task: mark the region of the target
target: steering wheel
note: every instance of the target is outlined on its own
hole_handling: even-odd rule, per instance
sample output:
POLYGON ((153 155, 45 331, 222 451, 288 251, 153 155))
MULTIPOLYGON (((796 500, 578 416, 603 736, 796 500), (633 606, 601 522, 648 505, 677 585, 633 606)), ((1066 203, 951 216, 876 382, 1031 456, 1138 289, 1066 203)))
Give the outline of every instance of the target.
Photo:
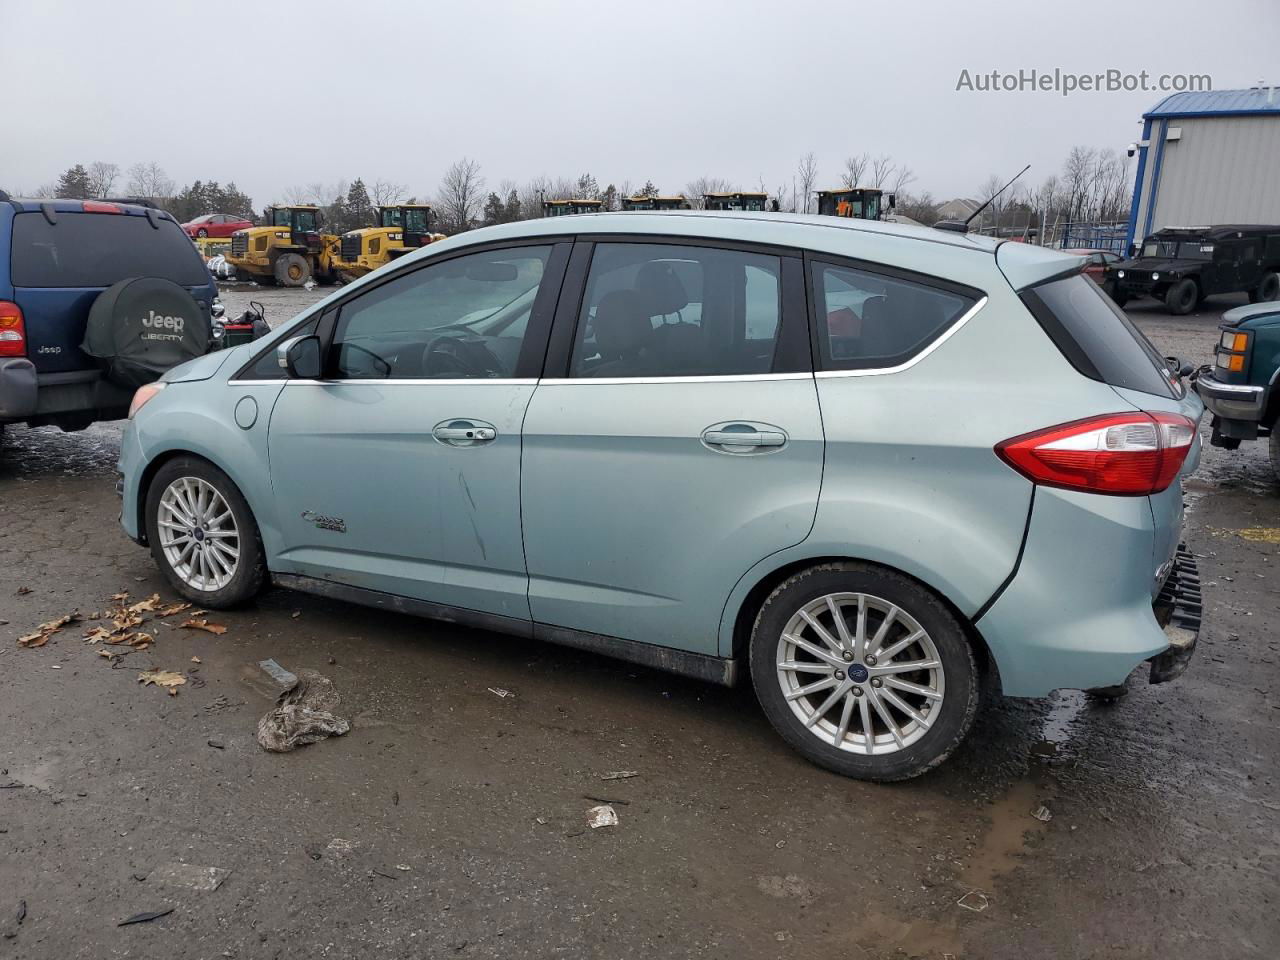
POLYGON ((423 363, 424 372, 429 376, 441 373, 453 373, 466 377, 488 378, 501 377, 503 373, 496 358, 482 341, 447 335, 441 335, 432 340, 425 349, 423 363))

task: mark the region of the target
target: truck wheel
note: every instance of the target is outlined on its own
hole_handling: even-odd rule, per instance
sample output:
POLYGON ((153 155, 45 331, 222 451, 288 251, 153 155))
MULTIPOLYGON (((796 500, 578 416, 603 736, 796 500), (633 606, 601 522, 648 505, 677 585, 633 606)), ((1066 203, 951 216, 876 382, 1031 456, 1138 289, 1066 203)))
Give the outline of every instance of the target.
POLYGON ((280 255, 274 265, 274 278, 280 286, 289 287, 302 287, 311 277, 311 270, 307 261, 300 255, 293 253, 280 255))
POLYGON ((1251 295, 1251 302, 1268 302, 1280 299, 1280 273, 1270 272, 1263 276, 1256 289, 1256 299, 1251 295))
POLYGON ((753 684, 762 709, 782 738, 812 762, 846 776, 877 781, 902 780, 920 775, 944 761, 968 734, 979 702, 979 678, 973 650, 959 621, 936 596, 906 576, 865 563, 842 562, 818 565, 790 577, 774 590, 758 612, 750 640, 749 657, 753 684))
POLYGON ((1183 279, 1172 286, 1165 295, 1165 303, 1170 313, 1176 315, 1187 315, 1194 309, 1198 299, 1198 289, 1195 281, 1188 279, 1183 279))
POLYGON ((1108 281, 1103 285, 1103 290, 1113 301, 1118 306, 1122 308, 1128 301, 1128 295, 1123 291, 1118 289, 1114 281, 1108 281))
POLYGON ((1277 481, 1280 482, 1280 418, 1272 424, 1269 440, 1269 457, 1271 466, 1277 481))

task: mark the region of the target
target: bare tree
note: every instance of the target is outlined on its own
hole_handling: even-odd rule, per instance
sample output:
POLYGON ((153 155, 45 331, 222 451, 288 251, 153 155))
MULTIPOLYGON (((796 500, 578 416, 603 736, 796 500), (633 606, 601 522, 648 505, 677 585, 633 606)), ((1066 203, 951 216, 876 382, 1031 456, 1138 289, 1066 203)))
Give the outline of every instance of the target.
POLYGON ((811 151, 802 156, 798 164, 796 174, 798 186, 800 212, 806 213, 810 212, 811 200, 818 174, 817 161, 815 154, 811 151))
POLYGON ((376 180, 369 186, 369 195, 375 206, 387 206, 397 204, 406 196, 408 189, 407 185, 383 180, 376 180))
POLYGON ((480 166, 477 161, 464 157, 451 165, 445 173, 436 195, 436 209, 450 233, 459 233, 470 229, 473 222, 478 218, 483 200, 484 179, 480 173, 480 166))
POLYGON ((728 181, 722 178, 703 175, 687 183, 685 189, 685 195, 694 209, 703 209, 705 206, 704 195, 714 193, 725 192, 732 189, 728 181))
POLYGON ((120 175, 120 169, 117 164, 100 161, 95 161, 88 165, 90 196, 101 198, 110 196, 120 175))
POLYGON ((882 154, 872 160, 870 171, 871 185, 877 189, 882 189, 893 175, 896 167, 891 157, 886 154, 882 154))
POLYGON ((294 185, 286 188, 281 192, 282 204, 292 206, 318 204, 325 192, 323 184, 315 183, 303 185, 294 185))
POLYGON ((867 170, 870 160, 866 152, 858 156, 850 156, 845 161, 845 169, 842 175, 843 185, 847 188, 855 188, 861 185, 867 170))
POLYGON ((126 190, 129 195, 154 200, 168 199, 174 195, 175 183, 155 161, 134 163, 129 169, 126 190))
POLYGON ((779 211, 784 212, 796 212, 795 199, 794 190, 789 195, 785 182, 778 185, 772 193, 772 195, 779 205, 779 211))
POLYGON ((930 192, 924 191, 919 194, 897 193, 896 198, 896 205, 895 212, 922 224, 930 226, 939 221, 938 204, 930 192))
POLYGON ((917 179, 913 171, 905 165, 900 165, 894 169, 890 185, 889 192, 896 195, 902 193, 906 187, 917 179))
POLYGON ((548 176, 542 175, 529 180, 519 191, 519 197, 523 219, 536 219, 544 216, 543 205, 544 200, 549 199, 548 192, 551 186, 548 176))

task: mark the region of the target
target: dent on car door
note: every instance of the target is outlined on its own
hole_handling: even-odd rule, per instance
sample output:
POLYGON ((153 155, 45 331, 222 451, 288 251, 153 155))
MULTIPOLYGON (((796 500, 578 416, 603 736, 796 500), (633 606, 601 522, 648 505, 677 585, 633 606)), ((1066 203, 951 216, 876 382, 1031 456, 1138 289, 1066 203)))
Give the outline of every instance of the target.
POLYGON ((323 379, 289 382, 272 412, 271 477, 280 508, 284 547, 273 568, 523 621, 529 618, 519 504, 520 432, 527 403, 533 392, 567 252, 567 244, 541 243, 462 251, 395 274, 339 305, 323 379))
POLYGON ((717 653, 717 628, 726 601, 738 579, 760 559, 803 540, 812 525, 821 480, 823 436, 808 352, 799 259, 770 253, 666 241, 578 245, 591 259, 580 296, 563 295, 546 376, 535 393, 525 420, 522 491, 531 612, 536 624, 712 654, 717 653))

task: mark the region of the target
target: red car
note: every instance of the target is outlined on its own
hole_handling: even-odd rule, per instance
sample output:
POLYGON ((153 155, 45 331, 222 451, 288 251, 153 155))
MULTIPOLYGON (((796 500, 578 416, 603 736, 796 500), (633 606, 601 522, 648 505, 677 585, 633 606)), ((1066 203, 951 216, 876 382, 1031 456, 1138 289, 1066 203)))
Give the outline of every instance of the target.
POLYGON ((192 238, 215 237, 229 237, 236 231, 254 226, 252 221, 237 216, 220 214, 206 214, 181 225, 183 230, 192 238))
POLYGON ((1074 248, 1072 249, 1064 249, 1062 252, 1088 258, 1084 273, 1097 284, 1101 285, 1104 279, 1103 275, 1106 268, 1122 259, 1119 255, 1108 250, 1103 250, 1084 248, 1074 248))

